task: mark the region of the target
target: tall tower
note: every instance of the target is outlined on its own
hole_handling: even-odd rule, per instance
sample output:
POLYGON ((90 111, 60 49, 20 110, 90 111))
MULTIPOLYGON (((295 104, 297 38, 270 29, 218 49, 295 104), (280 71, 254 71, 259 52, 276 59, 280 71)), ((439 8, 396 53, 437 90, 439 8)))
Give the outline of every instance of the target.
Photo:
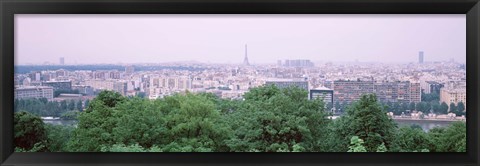
POLYGON ((420 64, 424 63, 424 53, 425 52, 421 51, 419 53, 419 62, 420 64))
POLYGON ((245 46, 245 55, 243 65, 249 66, 250 65, 248 60, 247 51, 247 43, 245 46))
POLYGON ((65 58, 64 57, 60 57, 60 65, 64 65, 65 63, 65 58))

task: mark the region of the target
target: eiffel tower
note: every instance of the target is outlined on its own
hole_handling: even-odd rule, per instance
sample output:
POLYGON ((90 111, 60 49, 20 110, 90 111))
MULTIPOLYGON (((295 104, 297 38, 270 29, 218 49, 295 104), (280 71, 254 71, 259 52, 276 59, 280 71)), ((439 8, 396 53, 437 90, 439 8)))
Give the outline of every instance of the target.
POLYGON ((245 56, 244 60, 243 65, 248 66, 250 65, 248 60, 247 51, 247 43, 245 46, 245 56))

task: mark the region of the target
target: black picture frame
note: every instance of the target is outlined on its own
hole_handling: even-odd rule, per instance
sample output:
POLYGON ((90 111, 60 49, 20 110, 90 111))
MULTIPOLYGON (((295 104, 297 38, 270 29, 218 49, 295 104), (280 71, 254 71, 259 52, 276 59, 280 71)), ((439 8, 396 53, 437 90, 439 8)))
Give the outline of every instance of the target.
POLYGON ((479 107, 478 98, 480 92, 478 88, 479 82, 479 75, 480 21, 479 0, 243 0, 99 0, 2 0, 0 4, 1 18, 0 28, 1 32, 0 48, 1 52, 0 63, 0 127, 1 131, 0 144, 0 165, 148 165, 311 165, 470 165, 479 165, 478 157, 480 149, 479 142, 480 114, 476 111, 479 107), (466 14, 467 46, 467 99, 470 101, 467 114, 467 153, 318 153, 14 153, 13 143, 14 59, 14 14, 466 14))

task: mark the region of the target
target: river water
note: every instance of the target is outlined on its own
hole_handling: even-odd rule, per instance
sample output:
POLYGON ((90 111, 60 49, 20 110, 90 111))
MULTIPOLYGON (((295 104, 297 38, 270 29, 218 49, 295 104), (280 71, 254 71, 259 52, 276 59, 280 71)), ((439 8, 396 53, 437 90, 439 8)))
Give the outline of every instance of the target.
POLYGON ((416 120, 400 119, 396 119, 394 120, 398 125, 398 127, 406 126, 410 126, 415 124, 421 126, 424 131, 427 132, 431 129, 435 128, 436 127, 446 127, 450 125, 454 121, 441 121, 423 120, 416 120))
POLYGON ((76 125, 78 121, 76 120, 58 120, 60 119, 52 120, 45 120, 44 118, 43 122, 47 124, 60 125, 76 125))

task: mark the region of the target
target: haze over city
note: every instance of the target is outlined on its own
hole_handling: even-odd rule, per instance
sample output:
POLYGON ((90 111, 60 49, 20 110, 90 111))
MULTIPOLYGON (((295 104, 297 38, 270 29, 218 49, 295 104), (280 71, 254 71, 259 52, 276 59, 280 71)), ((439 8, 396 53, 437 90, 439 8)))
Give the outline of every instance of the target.
POLYGON ((466 52, 466 22, 465 15, 301 15, 27 15, 15 15, 16 64, 58 64, 61 57, 65 57, 65 64, 133 63, 157 63, 187 61, 240 64, 244 57, 244 45, 248 43, 248 57, 251 64, 268 63, 275 64, 277 60, 294 59, 308 59, 315 62, 324 61, 397 62, 418 62, 418 51, 425 52, 425 61, 446 61, 453 60, 465 64, 466 52))

